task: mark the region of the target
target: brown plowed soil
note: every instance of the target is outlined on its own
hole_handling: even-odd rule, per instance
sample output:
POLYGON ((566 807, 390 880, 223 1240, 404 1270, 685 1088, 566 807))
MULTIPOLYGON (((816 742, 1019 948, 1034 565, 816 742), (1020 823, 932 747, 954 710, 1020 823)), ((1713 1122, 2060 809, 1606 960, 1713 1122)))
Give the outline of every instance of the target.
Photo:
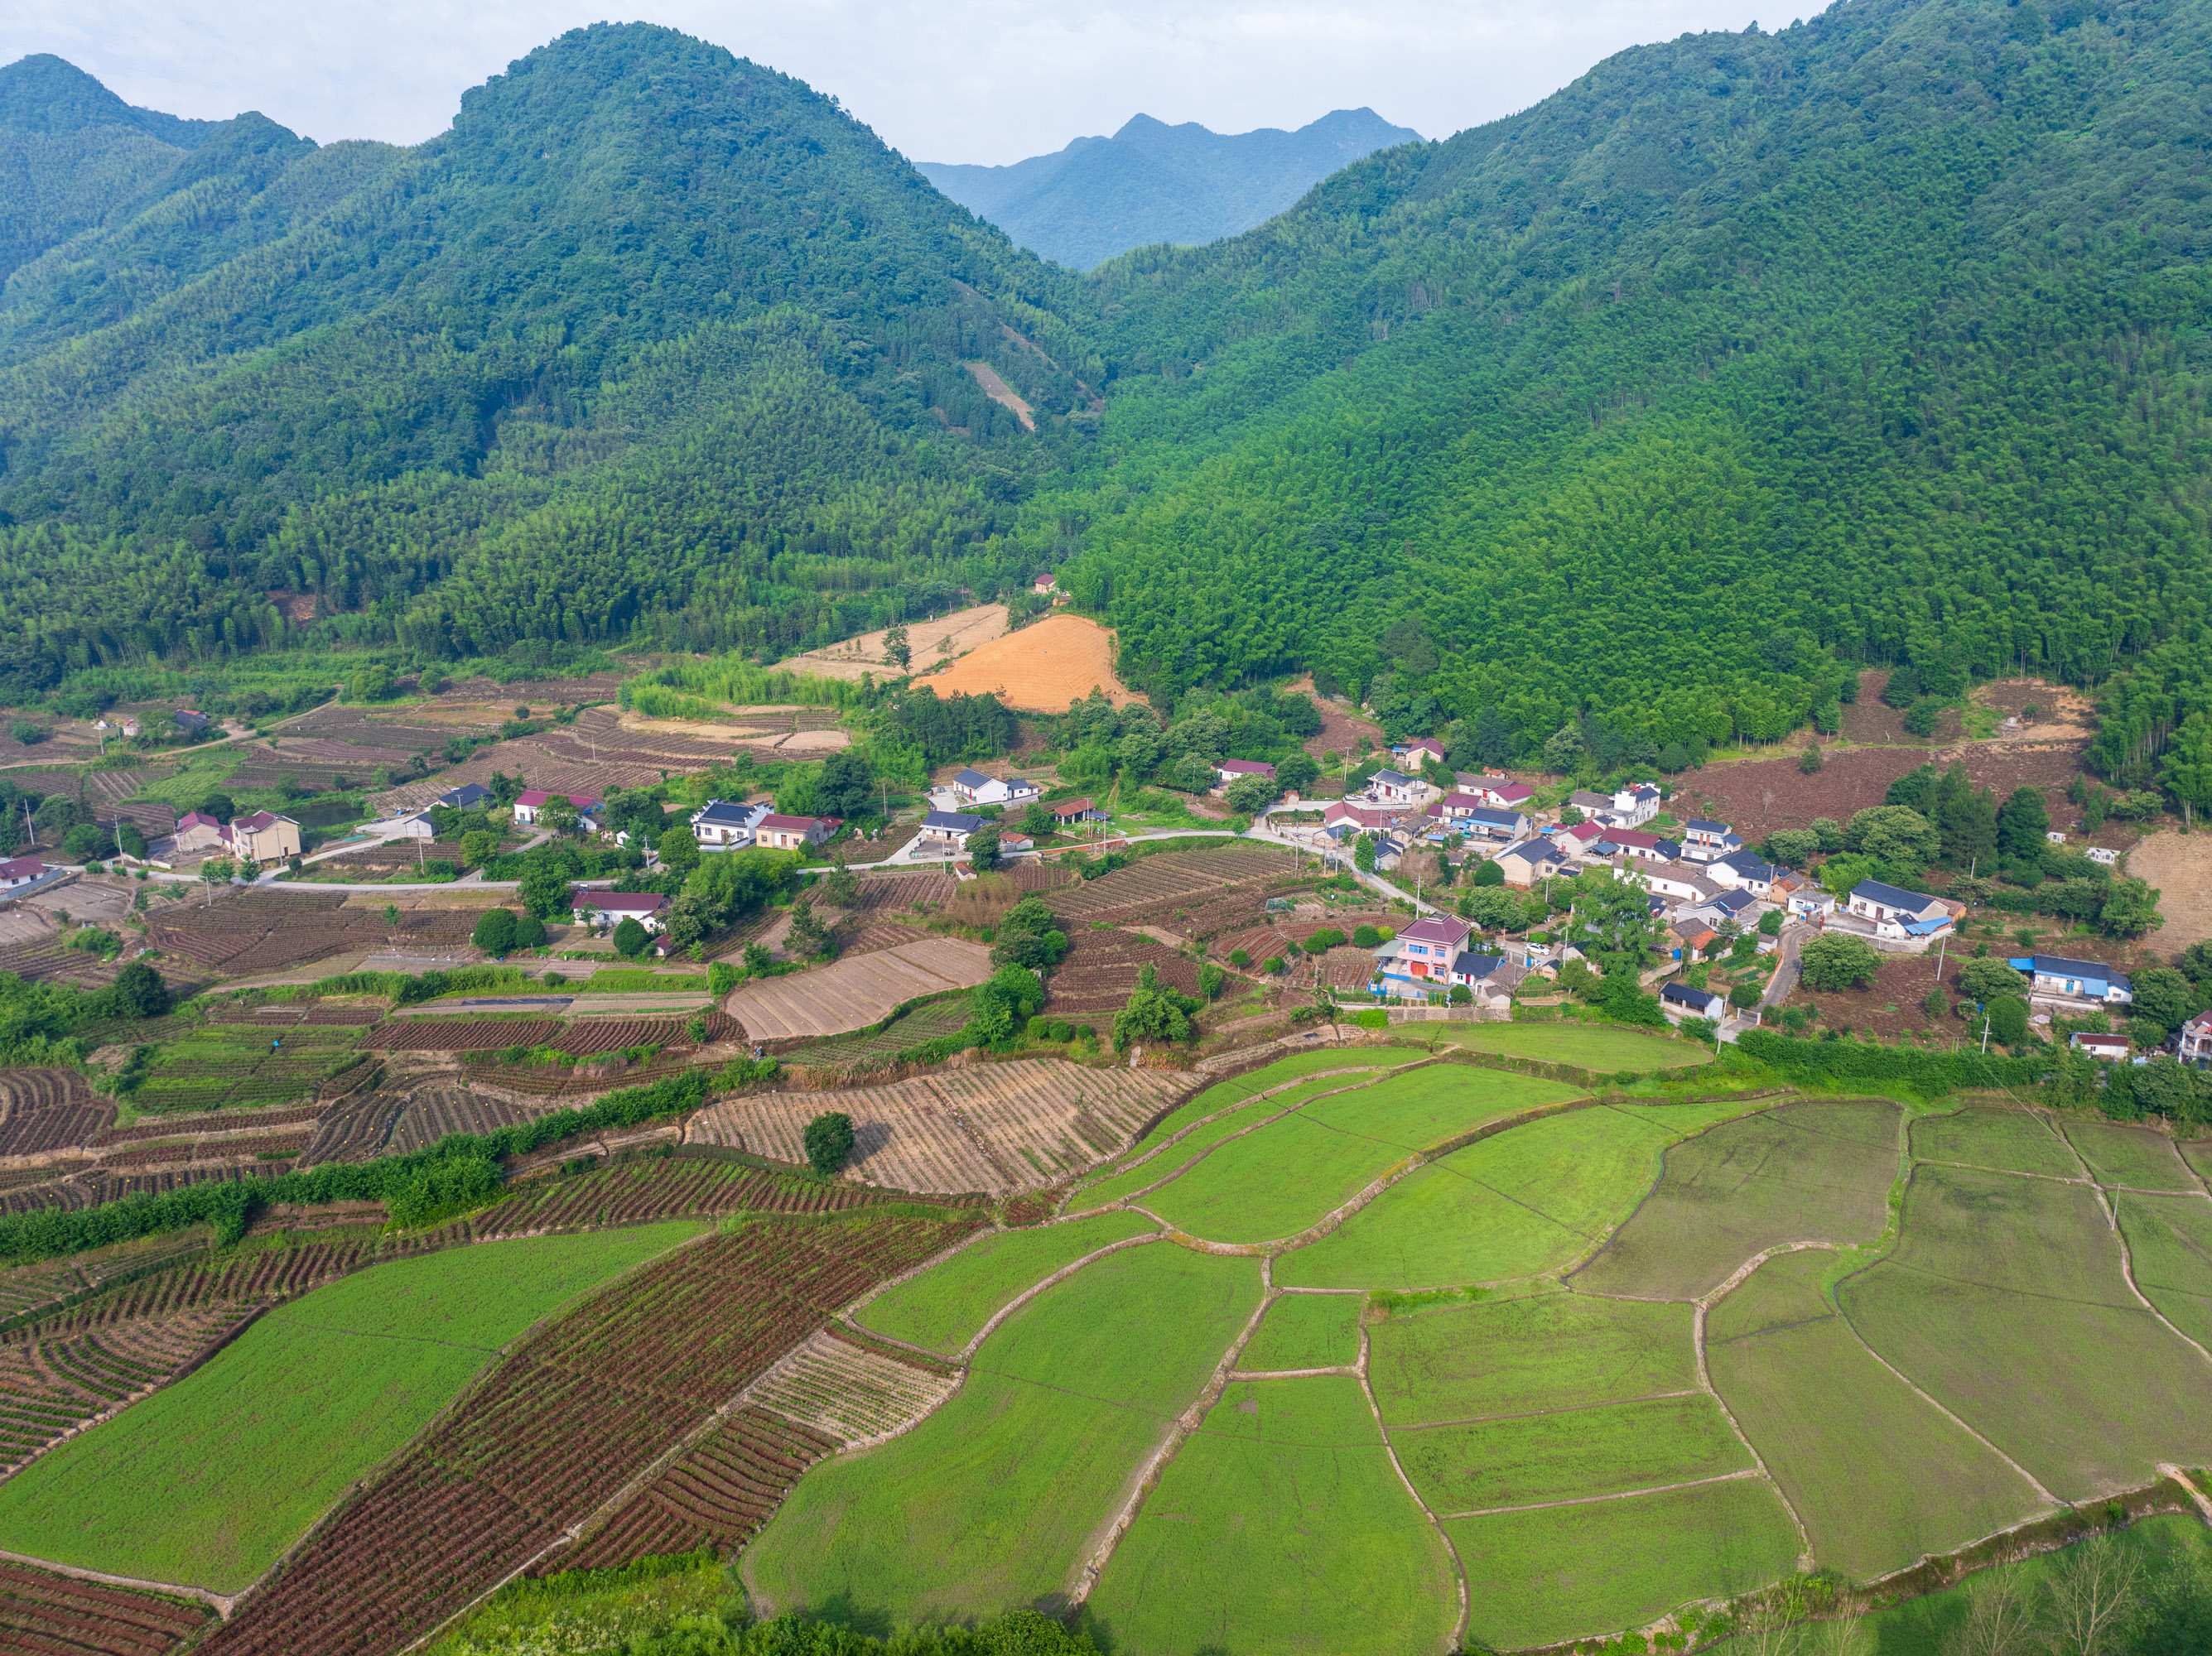
POLYGON ((1029 712, 1065 713, 1071 702, 1086 697, 1096 687, 1117 707, 1140 700, 1115 677, 1113 664, 1113 634, 1092 622, 1073 615, 1057 614, 975 648, 942 673, 927 675, 915 681, 945 699, 957 695, 994 694, 1006 706, 1029 712))

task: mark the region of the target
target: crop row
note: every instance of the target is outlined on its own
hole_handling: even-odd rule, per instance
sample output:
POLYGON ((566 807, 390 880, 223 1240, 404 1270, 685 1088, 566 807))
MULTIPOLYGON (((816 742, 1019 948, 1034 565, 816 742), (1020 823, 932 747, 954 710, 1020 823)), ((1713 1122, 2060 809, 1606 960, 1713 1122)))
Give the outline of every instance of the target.
POLYGON ((783 1179, 735 1163, 672 1157, 556 1180, 523 1184, 509 1197, 472 1221, 477 1234, 626 1223, 694 1214, 710 1216, 750 1211, 797 1215, 848 1211, 877 1204, 881 1198, 859 1187, 783 1179))
POLYGON ((202 1647, 213 1656, 381 1656, 406 1646, 611 1496, 623 1483, 827 1316, 824 1294, 845 1300, 939 1251, 966 1228, 933 1221, 858 1221, 830 1226, 769 1220, 683 1248, 596 1296, 526 1344, 380 1482, 325 1526, 285 1573, 202 1647))
POLYGON ((511 1066, 483 1065, 471 1070, 471 1079, 509 1091, 548 1098, 599 1093, 618 1086, 625 1088, 645 1084, 683 1071, 690 1066, 687 1059, 665 1056, 631 1068, 601 1069, 596 1073, 560 1067, 511 1066))
POLYGON ((175 1371, 229 1334, 250 1312, 243 1307, 220 1307, 157 1320, 142 1319, 110 1325, 95 1332, 57 1333, 0 1348, 0 1472, 10 1470, 59 1435, 175 1371))
POLYGON ((87 1143, 114 1119, 113 1104, 94 1096, 81 1077, 73 1072, 41 1069, 0 1070, 0 1156, 36 1155, 87 1143))
MULTIPOLYGON (((96 1148, 156 1138, 167 1138, 191 1132, 245 1132, 316 1122, 321 1111, 313 1106, 279 1110, 257 1110, 250 1113, 212 1113, 202 1119, 169 1117, 160 1122, 123 1127, 109 1127, 100 1131, 91 1142, 96 1148)), ((241 1140, 246 1148, 254 1148, 251 1137, 241 1140)))
POLYGON ((123 1590, 54 1574, 0 1561, 0 1649, 64 1656, 157 1656, 205 1626, 210 1612, 191 1602, 123 1590))
POLYGON ((108 1169, 131 1169, 183 1164, 208 1165, 257 1158, 297 1156, 309 1143, 313 1132, 305 1130, 258 1135, 246 1138, 148 1144, 137 1149, 119 1151, 105 1158, 101 1166, 108 1169))
POLYGON ((409 1101, 404 1095, 370 1089, 353 1093, 325 1108, 318 1115, 316 1130, 301 1157, 302 1167, 330 1162, 365 1160, 380 1152, 409 1101))
POLYGON ((754 1391, 755 1402, 792 1420, 848 1443, 909 1427, 940 1404, 957 1382, 937 1366, 925 1370, 878 1350, 837 1338, 833 1329, 822 1330, 776 1366, 754 1391))
POLYGON ((78 1210, 95 1205, 100 1198, 97 1189, 71 1175, 15 1186, 0 1192, 0 1212, 18 1213, 42 1211, 52 1209, 78 1210))
POLYGON ((813 1464, 837 1449, 836 1440, 762 1410, 749 1407, 738 1411, 574 1549, 552 1555, 538 1571, 615 1568, 643 1557, 681 1553, 708 1546, 724 1555, 750 1538, 813 1464))
POLYGON ((494 1050, 519 1046, 533 1047, 548 1044, 562 1031, 561 1022, 552 1019, 500 1019, 439 1017, 392 1019, 375 1028, 361 1043, 368 1049, 386 1051, 457 1051, 494 1050))
POLYGON ((376 1258, 396 1257, 413 1247, 348 1243, 314 1243, 236 1256, 218 1265, 192 1265, 148 1275, 88 1300, 29 1328, 0 1338, 4 1344, 56 1337, 122 1323, 169 1317, 199 1307, 258 1303, 296 1294, 376 1258))
POLYGON ((389 1132, 388 1148, 392 1154, 406 1154, 426 1148, 453 1133, 483 1135, 507 1125, 527 1121, 556 1107, 550 1104, 534 1107, 478 1093, 464 1087, 438 1086, 417 1089, 389 1132))

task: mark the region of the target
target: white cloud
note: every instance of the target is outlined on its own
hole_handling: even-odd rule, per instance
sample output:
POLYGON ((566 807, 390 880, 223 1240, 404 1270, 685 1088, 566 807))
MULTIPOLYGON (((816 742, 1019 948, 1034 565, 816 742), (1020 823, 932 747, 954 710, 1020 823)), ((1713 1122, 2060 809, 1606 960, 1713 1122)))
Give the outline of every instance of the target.
MULTIPOLYGON (((1559 0, 1548 6, 1449 0, 1110 0, 1092 8, 1030 0, 663 0, 647 18, 701 36, 830 91, 895 147, 920 161, 1002 162, 1060 148, 1074 136, 1111 131, 1137 112, 1226 131, 1302 124, 1334 108, 1370 106, 1390 120, 1437 137, 1528 106, 1614 51, 1697 28, 1741 28, 1757 11, 1748 0, 1559 0)), ((133 102, 189 116, 224 117, 251 107, 321 141, 360 136, 414 143, 445 128, 464 91, 564 29, 600 18, 577 0, 14 0, 0 38, 0 62, 37 51, 64 56, 133 102)))

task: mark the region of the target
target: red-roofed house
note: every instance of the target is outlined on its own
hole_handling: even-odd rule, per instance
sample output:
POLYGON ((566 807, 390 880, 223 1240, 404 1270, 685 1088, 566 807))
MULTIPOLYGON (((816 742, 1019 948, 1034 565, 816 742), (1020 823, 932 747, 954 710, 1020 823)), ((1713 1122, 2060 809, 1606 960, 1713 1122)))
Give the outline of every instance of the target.
POLYGON ((834 832, 836 824, 832 819, 774 814, 763 817, 754 829, 754 844, 760 847, 781 850, 800 850, 825 842, 834 832))
POLYGON ((13 889, 29 883, 43 876, 46 870, 42 861, 34 856, 0 861, 0 890, 13 889))
POLYGON ((175 834, 175 848, 179 854, 210 852, 222 849, 226 844, 224 825, 212 815, 196 810, 184 815, 178 822, 175 834))
POLYGON ((1674 860, 1680 848, 1674 842, 1647 831, 1613 828, 1603 830, 1599 843, 1614 846, 1624 856, 1662 864, 1674 860))
POLYGON ((275 862, 301 852, 302 846, 299 828, 295 822, 262 810, 249 816, 234 819, 226 832, 232 854, 263 863, 275 862))
POLYGON ((1449 989, 1451 962, 1466 943, 1472 931, 1468 923, 1444 914, 1429 914, 1408 925, 1377 952, 1377 982, 1382 985, 1411 985, 1425 990, 1431 986, 1449 989))
POLYGON ((1486 804, 1495 806, 1518 809, 1523 807, 1533 798, 1534 789, 1528 786, 1512 781, 1500 774, 1486 773, 1473 779, 1463 776, 1460 779, 1464 791, 1479 794, 1486 804))
POLYGON ((1324 810, 1323 825, 1325 831, 1343 823, 1358 831, 1379 832, 1389 828, 1398 813, 1379 806, 1350 803, 1340 800, 1330 802, 1324 810))
POLYGON ((543 790, 526 790, 518 797, 514 808, 514 820, 519 824, 527 825, 536 822, 546 802, 556 797, 562 798, 581 815, 588 815, 597 810, 602 803, 598 796, 573 793, 557 796, 543 790))
POLYGON ((196 810, 179 818, 174 840, 179 854, 229 854, 264 863, 281 860, 301 851, 301 839, 297 823, 262 810, 224 825, 209 814, 196 810))

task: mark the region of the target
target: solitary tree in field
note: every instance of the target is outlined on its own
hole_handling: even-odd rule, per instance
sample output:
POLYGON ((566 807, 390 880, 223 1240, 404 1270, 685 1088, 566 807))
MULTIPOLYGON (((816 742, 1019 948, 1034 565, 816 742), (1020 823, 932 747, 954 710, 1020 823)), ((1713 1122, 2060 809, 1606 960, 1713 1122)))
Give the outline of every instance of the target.
POLYGON ((1882 963, 1877 950, 1862 938, 1838 934, 1820 937, 1806 945, 1799 959, 1804 985, 1810 989, 1834 991, 1874 982, 1882 963))
POLYGON ((843 1113, 832 1112, 821 1114, 811 1119, 803 1131, 803 1146, 813 1171, 824 1177, 832 1176, 844 1166, 855 1145, 855 1134, 850 1117, 843 1113))
POLYGON ((484 953, 494 955, 503 955, 514 946, 515 917, 512 911, 503 908, 493 908, 486 911, 477 922, 471 934, 471 943, 484 953))

